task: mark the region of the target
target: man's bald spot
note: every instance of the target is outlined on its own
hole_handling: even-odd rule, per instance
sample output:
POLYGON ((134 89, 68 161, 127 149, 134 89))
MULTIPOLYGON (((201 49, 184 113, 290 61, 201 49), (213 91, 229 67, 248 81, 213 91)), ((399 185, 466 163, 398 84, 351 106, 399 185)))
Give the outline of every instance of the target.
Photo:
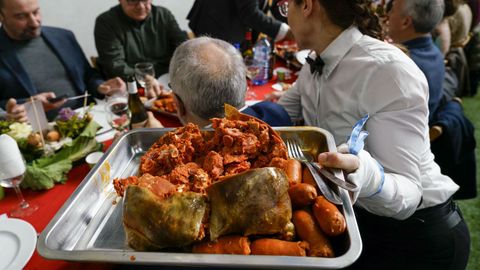
POLYGON ((210 74, 213 76, 224 76, 224 69, 231 69, 231 58, 229 54, 223 48, 212 42, 204 43, 199 45, 197 49, 198 61, 208 70, 208 74, 210 74))

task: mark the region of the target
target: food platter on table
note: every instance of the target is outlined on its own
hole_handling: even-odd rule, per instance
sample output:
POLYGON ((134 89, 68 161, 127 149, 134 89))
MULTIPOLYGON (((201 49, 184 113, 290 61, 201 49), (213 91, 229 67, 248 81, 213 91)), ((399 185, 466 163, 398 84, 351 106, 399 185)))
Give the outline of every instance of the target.
POLYGON ((54 122, 48 123, 46 127, 41 127, 42 130, 35 131, 30 123, 23 123, 7 121, 0 121, 0 134, 6 134, 15 139, 26 162, 27 166, 24 179, 21 184, 21 188, 28 188, 36 190, 50 189, 57 183, 64 183, 67 179, 66 175, 72 167, 74 162, 81 159, 91 152, 99 150, 102 145, 95 140, 95 136, 100 126, 92 118, 88 113, 81 115, 77 113, 69 108, 63 108, 54 122))
POLYGON ((177 117, 177 106, 174 99, 173 95, 171 92, 169 93, 161 96, 157 98, 149 99, 145 101, 144 102, 144 106, 148 109, 155 112, 168 116, 173 117, 177 117))
MULTIPOLYGON (((38 252, 43 256, 50 259, 81 261, 99 261, 134 264, 180 265, 188 266, 257 268, 294 269, 334 269, 343 268, 353 263, 360 254, 362 245, 350 198, 347 192, 341 189, 336 190, 344 203, 338 209, 345 217, 346 229, 343 234, 333 238, 335 255, 330 258, 315 257, 262 255, 200 254, 192 252, 190 245, 182 248, 162 248, 154 243, 162 237, 179 237, 192 232, 196 243, 199 226, 190 226, 191 230, 179 230, 195 216, 197 221, 203 220, 197 211, 191 211, 191 215, 186 215, 182 209, 188 207, 204 209, 205 202, 200 195, 192 195, 192 189, 197 188, 202 192, 204 186, 184 184, 180 181, 175 188, 186 188, 187 192, 177 191, 173 193, 179 196, 164 195, 172 188, 166 181, 172 181, 170 175, 162 180, 151 178, 160 177, 157 170, 166 170, 166 166, 158 166, 150 161, 164 163, 159 159, 150 159, 156 156, 155 152, 164 153, 166 159, 179 157, 184 158, 181 154, 177 156, 175 151, 162 151, 175 145, 166 142, 174 141, 187 151, 196 144, 202 149, 196 128, 186 127, 182 129, 140 129, 132 130, 120 137, 109 149, 74 193, 68 203, 64 205, 41 234, 39 239, 38 252), (135 180, 131 176, 145 177, 144 185, 126 186, 125 198, 118 197, 112 180, 116 178, 135 180), (142 232, 154 227, 142 226, 157 217, 162 221, 161 225, 170 230, 175 230, 179 235, 161 233, 151 234, 142 232), (167 205, 180 206, 177 211, 166 214, 176 213, 177 220, 158 214, 171 208, 167 205), (142 174, 140 170, 148 171, 158 176, 142 174), (192 139, 192 144, 182 142, 188 138, 192 139), (194 204, 182 203, 191 199, 194 204), (127 212, 135 216, 124 217, 127 212), (190 135, 184 131, 193 131, 190 135), (159 204, 163 199, 166 204, 159 204), (75 230, 76 234, 67 233, 75 230)), ((311 127, 286 127, 273 130, 266 128, 271 132, 277 132, 280 140, 295 139, 299 141, 302 149, 306 149, 315 155, 335 148, 335 143, 331 134, 325 130, 311 127)), ((285 193, 286 178, 275 173, 271 174, 273 167, 266 167, 262 172, 274 177, 270 177, 273 185, 253 183, 265 179, 263 174, 252 177, 235 178, 244 180, 223 179, 217 187, 207 186, 206 192, 225 202, 237 202, 241 200, 224 200, 221 190, 232 190, 232 186, 248 188, 252 182, 251 190, 265 188, 268 192, 255 190, 254 194, 258 193, 275 196, 277 184, 285 193), (233 184, 228 188, 221 183, 233 184), (245 182, 246 186, 238 185, 245 182)), ((217 120, 215 128, 200 131, 201 136, 206 140, 217 138, 219 143, 217 151, 230 150, 221 146, 229 141, 216 136, 216 128, 227 123, 222 120, 217 120)), ((182 175, 179 167, 170 163, 178 174, 189 179, 188 175, 193 172, 192 182, 203 183, 202 173, 196 169, 182 175)), ((242 217, 253 222, 260 219, 249 219, 250 215, 240 216, 242 212, 226 206, 221 212, 230 218, 242 217)), ((247 126, 242 117, 229 118, 244 127, 248 126, 255 130, 256 125, 250 121, 247 126)), ((239 168, 241 164, 234 162, 233 166, 227 166, 223 169, 234 171, 239 168)), ((239 135, 228 123, 224 132, 239 135)), ((259 214, 257 205, 252 205, 252 213, 259 214)), ((230 195, 240 196, 249 193, 234 192, 230 195)), ((278 141, 272 141, 272 146, 282 146, 278 141)), ((284 148, 279 152, 282 156, 286 155, 284 148)), ((250 240, 255 241, 259 236, 252 236, 250 240)), ((337 177, 343 177, 341 172, 336 172, 337 177)), ((241 224, 230 221, 230 225, 241 224)), ((253 133, 245 136, 251 139, 253 133)), ((271 210, 272 206, 261 209, 271 210)))
POLYGON ((281 41, 276 43, 275 42, 274 53, 278 58, 279 58, 285 61, 287 64, 299 69, 303 66, 302 65, 297 59, 295 56, 298 51, 298 47, 295 41, 281 41))

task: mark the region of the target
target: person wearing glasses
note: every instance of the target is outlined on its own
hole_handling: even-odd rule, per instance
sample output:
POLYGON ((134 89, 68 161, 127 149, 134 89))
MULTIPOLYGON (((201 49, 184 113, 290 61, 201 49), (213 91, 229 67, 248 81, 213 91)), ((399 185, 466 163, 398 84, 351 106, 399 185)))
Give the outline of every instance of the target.
MULTIPOLYGON (((222 40, 208 37, 200 37, 183 42, 176 50, 172 58, 169 71, 171 81, 169 85, 173 92, 178 109, 177 114, 182 124, 193 123, 201 127, 210 126, 210 119, 216 117, 224 117, 224 104, 232 105, 243 113, 256 117, 273 126, 291 126, 292 122, 286 111, 280 105, 270 102, 260 102, 250 106, 246 106, 245 97, 247 89, 246 70, 241 56, 234 46, 222 40)), ((147 127, 163 127, 151 114, 147 123, 147 127)))
POLYGON ((164 7, 152 5, 152 0, 119 0, 119 4, 98 16, 95 23, 94 33, 95 43, 99 56, 97 61, 102 72, 109 78, 117 76, 126 78, 134 74, 134 64, 141 62, 149 62, 154 63, 155 75, 160 76, 168 72, 168 66, 173 53, 176 47, 188 38, 186 32, 180 29, 172 13, 164 7))
POLYGON ((430 149, 428 126, 428 84, 422 72, 408 56, 396 47, 383 41, 381 25, 368 0, 286 0, 279 3, 282 13, 288 16, 288 22, 300 49, 312 49, 308 63, 302 67, 297 81, 277 102, 287 110, 291 118, 303 118, 306 125, 321 127, 332 132, 339 151, 319 153, 318 161, 322 166, 343 169, 347 180, 358 185, 360 190, 351 194, 363 245, 362 254, 350 269, 465 269, 470 251, 470 237, 468 228, 459 210, 450 197, 460 188, 449 177, 442 174, 430 149))
POLYGON ((287 24, 265 14, 264 10, 267 10, 272 1, 270 0, 196 0, 187 17, 190 28, 196 36, 200 36, 205 35, 224 40, 232 44, 238 43, 239 44, 244 40, 247 30, 250 29, 257 33, 261 32, 266 34, 271 38, 275 40, 292 39, 292 35, 287 24))
POLYGON ((51 101, 57 96, 76 96, 82 94, 87 90, 96 97, 100 97, 116 89, 125 90, 125 85, 121 79, 117 78, 105 81, 101 77, 96 70, 91 67, 73 33, 64 29, 52 27, 42 26, 40 8, 37 0, 0 0, 0 21, 2 25, 0 29, 0 106, 6 110, 7 101, 12 97, 20 104, 24 103, 28 98, 32 97, 41 101, 49 119, 52 120, 57 114, 60 107, 69 107, 74 108, 83 106, 82 100, 68 101, 61 99, 57 101, 51 101))

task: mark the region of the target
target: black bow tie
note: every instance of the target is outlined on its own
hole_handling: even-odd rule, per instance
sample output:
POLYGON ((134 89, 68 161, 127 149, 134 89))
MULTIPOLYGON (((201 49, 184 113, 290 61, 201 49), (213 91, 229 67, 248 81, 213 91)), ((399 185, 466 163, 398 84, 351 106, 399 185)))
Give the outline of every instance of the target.
POLYGON ((309 57, 306 57, 306 61, 310 66, 310 70, 313 75, 316 71, 320 75, 322 74, 324 65, 326 64, 324 62, 318 55, 315 60, 309 57))

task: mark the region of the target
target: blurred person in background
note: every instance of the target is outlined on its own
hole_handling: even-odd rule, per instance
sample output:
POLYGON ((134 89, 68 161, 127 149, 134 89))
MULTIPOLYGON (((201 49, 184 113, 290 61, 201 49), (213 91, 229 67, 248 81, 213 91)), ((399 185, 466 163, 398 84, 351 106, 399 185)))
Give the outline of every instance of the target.
POLYGON ((269 8, 270 0, 196 0, 187 17, 190 28, 196 36, 200 36, 205 35, 224 40, 232 44, 238 43, 239 44, 244 40, 247 30, 251 28, 253 32, 266 34, 275 41, 286 39, 292 39, 292 35, 288 25, 274 18, 269 16, 263 11, 269 8))
POLYGON ((6 111, 0 108, 0 119, 13 121, 18 122, 24 122, 28 121, 26 111, 24 106, 22 105, 17 104, 16 100, 12 98, 11 98, 7 101, 6 106, 6 111))
MULTIPOLYGON (((435 41, 440 50, 444 56, 448 53, 454 41, 452 41, 452 31, 450 19, 456 14, 457 19, 454 19, 454 27, 459 27, 462 20, 459 20, 463 13, 468 12, 464 7, 459 13, 459 7, 463 4, 463 0, 444 0, 445 6, 445 10, 442 21, 436 26, 434 33, 435 41)), ((459 33, 455 35, 458 42, 459 33)), ((471 11, 469 16, 471 21, 472 16, 471 11)), ((456 30, 458 33, 459 29, 456 30)))
POLYGON ((468 0, 468 4, 472 12, 473 17, 472 20, 472 31, 474 27, 480 23, 480 0, 468 0))
POLYGON ((342 169, 348 180, 358 185, 359 191, 351 193, 363 245, 362 254, 350 269, 465 269, 470 251, 470 237, 467 225, 451 197, 459 188, 450 178, 442 174, 431 153, 428 131, 428 85, 424 75, 410 58, 396 47, 383 41, 382 32, 377 16, 373 14, 370 0, 286 0, 279 5, 288 16, 288 21, 300 49, 311 49, 315 52, 308 65, 304 65, 295 84, 278 101, 293 119, 303 117, 306 125, 321 127, 331 132, 338 146, 338 152, 323 152, 317 158, 321 166, 342 169), (364 133, 358 131, 363 127, 368 134, 364 133))
POLYGON ((445 7, 444 0, 392 0, 393 4, 388 13, 388 22, 387 33, 393 42, 405 45, 408 50, 409 55, 425 75, 428 83, 429 91, 429 98, 428 102, 429 112, 429 122, 431 122, 436 112, 440 105, 443 95, 443 83, 445 74, 444 57, 434 42, 430 34, 441 21, 443 17, 445 7))
POLYGON ((158 77, 168 72, 168 67, 175 48, 188 38, 186 32, 180 29, 172 13, 164 7, 152 5, 152 0, 119 0, 119 4, 98 16, 95 23, 94 35, 96 47, 99 55, 98 62, 100 68, 107 78, 118 76, 125 79, 134 74, 134 67, 136 63, 143 62, 150 62, 154 64, 155 74, 158 77))
POLYGON ((8 98, 15 98, 21 104, 32 96, 36 99, 41 101, 50 121, 57 115, 59 107, 66 106, 74 108, 84 105, 82 99, 66 102, 66 98, 53 103, 48 100, 60 96, 74 96, 85 93, 88 89, 93 95, 98 97, 119 89, 125 91, 125 84, 118 77, 105 82, 96 71, 90 65, 72 32, 64 29, 42 26, 40 8, 37 0, 0 0, 0 21, 3 25, 0 29, 0 107, 5 108, 8 98))
POLYGON ((460 0, 459 5, 456 12, 448 19, 451 32, 451 46, 464 46, 469 33, 472 27, 473 18, 473 14, 471 9, 466 0, 460 0))
MULTIPOLYGON (((224 104, 228 104, 237 108, 241 112, 256 117, 273 126, 291 126, 292 122, 284 109, 277 104, 269 102, 262 102, 249 106, 245 106, 245 97, 247 89, 246 72, 241 55, 232 45, 222 40, 206 37, 199 37, 185 42, 178 47, 173 56, 170 68, 171 87, 177 104, 177 114, 182 124, 194 123, 202 127, 210 125, 210 118, 224 117, 224 104)), ((156 122, 150 113, 149 127, 161 127, 160 123, 156 122)))
POLYGON ((448 175, 460 186, 460 190, 454 194, 455 198, 464 198, 472 196, 475 192, 476 180, 475 144, 474 129, 473 125, 466 117, 457 98, 453 98, 455 90, 444 90, 450 88, 445 81, 446 72, 443 55, 434 43, 430 33, 442 19, 444 11, 444 0, 394 0, 392 8, 389 13, 388 34, 393 40, 406 46, 412 59, 426 76, 429 89, 429 119, 431 147, 435 160, 442 169, 442 173, 448 175))

